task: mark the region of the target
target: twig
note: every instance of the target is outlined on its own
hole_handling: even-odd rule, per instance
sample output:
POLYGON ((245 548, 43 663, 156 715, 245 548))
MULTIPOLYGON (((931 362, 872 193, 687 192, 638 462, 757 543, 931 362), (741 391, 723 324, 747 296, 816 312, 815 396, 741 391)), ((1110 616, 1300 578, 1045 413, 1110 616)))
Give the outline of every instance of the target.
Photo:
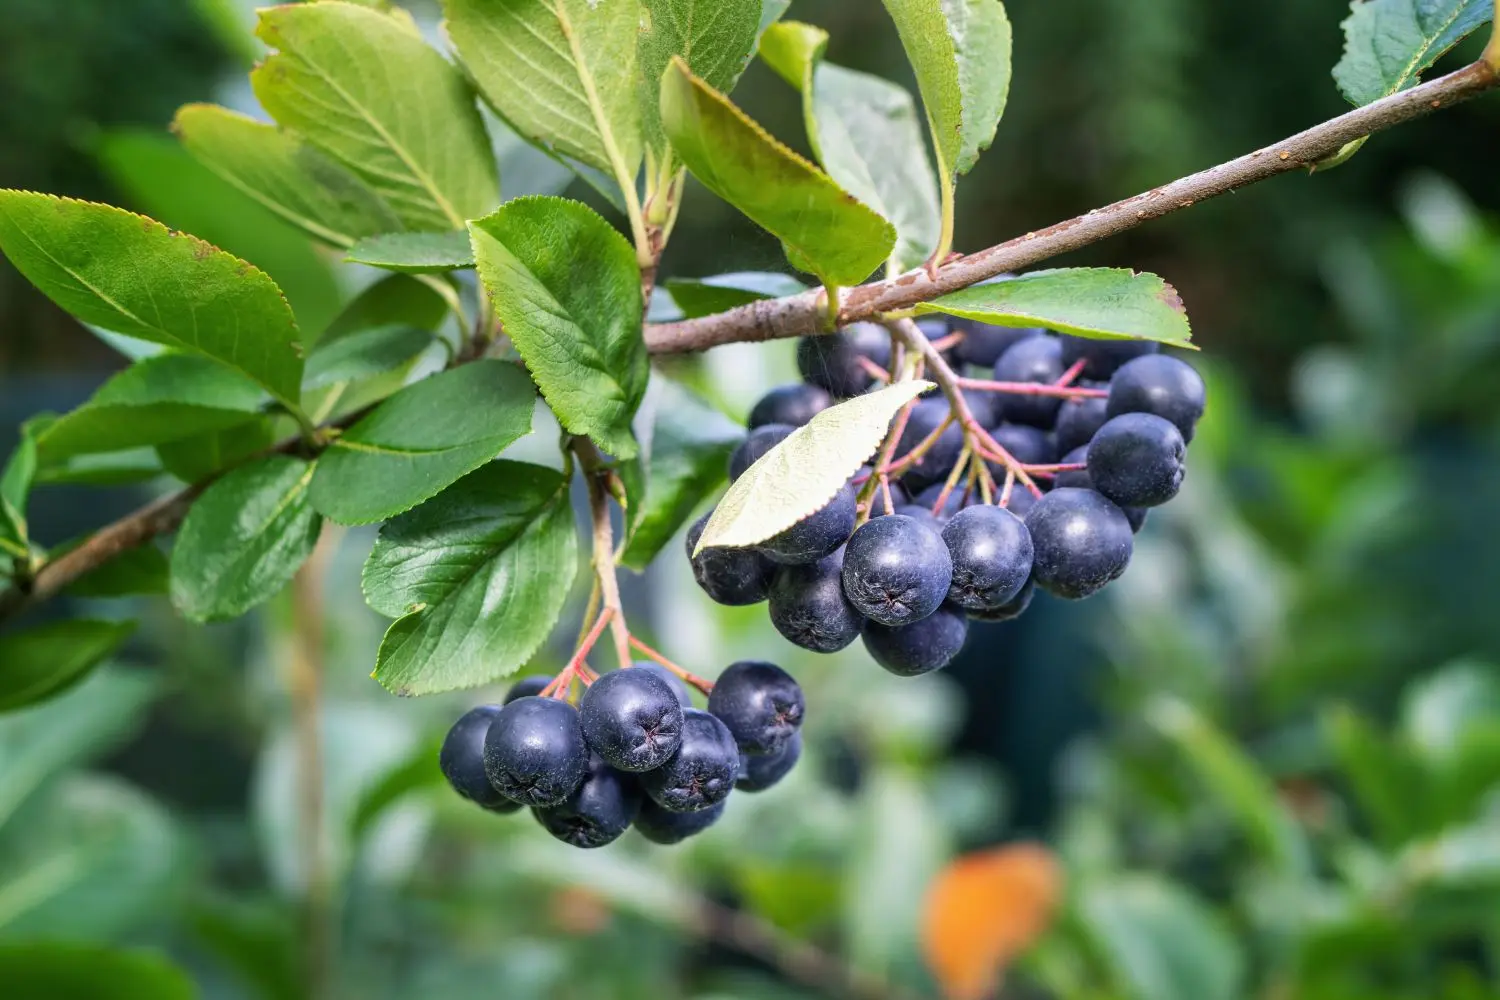
POLYGON ((1109 393, 1108 389, 1071 386, 1065 382, 1053 383, 1012 382, 987 380, 960 376, 956 381, 960 388, 1014 395, 1055 397, 1064 399, 1107 398, 1109 393))
POLYGON ((626 667, 631 661, 629 642, 630 636, 619 591, 614 554, 613 533, 608 504, 608 478, 611 474, 600 453, 587 437, 575 437, 571 447, 578 458, 588 488, 593 529, 593 559, 604 609, 612 612, 609 620, 619 667, 626 667))
POLYGON ((713 683, 684 669, 633 635, 629 637, 630 645, 652 660, 675 674, 685 682, 693 686, 706 695, 710 694, 713 689, 713 683))
POLYGON ((605 607, 599 613, 592 626, 581 640, 574 654, 566 665, 538 694, 543 697, 567 698, 574 677, 580 679, 587 685, 597 677, 587 666, 585 662, 607 625, 618 617, 615 608, 605 607))

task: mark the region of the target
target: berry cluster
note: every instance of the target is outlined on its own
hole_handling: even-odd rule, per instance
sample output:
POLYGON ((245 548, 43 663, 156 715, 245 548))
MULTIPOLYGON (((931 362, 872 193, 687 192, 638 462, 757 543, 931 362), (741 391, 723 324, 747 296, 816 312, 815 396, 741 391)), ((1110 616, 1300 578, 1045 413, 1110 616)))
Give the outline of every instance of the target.
POLYGON ((714 684, 692 679, 708 692, 707 711, 694 708, 688 687, 679 675, 656 663, 644 662, 600 675, 576 674, 586 685, 576 707, 570 700, 571 680, 538 676, 523 678, 508 691, 503 705, 482 705, 464 714, 448 732, 440 753, 440 768, 452 787, 462 796, 491 811, 506 814, 528 807, 548 833, 574 846, 590 848, 612 843, 632 825, 651 841, 670 845, 708 828, 722 815, 731 789, 758 792, 778 783, 800 759, 804 698, 798 683, 777 665, 744 660, 728 667, 714 684))
MULTIPOLYGON (((861 637, 871 656, 890 672, 909 677, 941 668, 957 655, 966 638, 968 619, 1003 622, 1026 611, 1036 587, 1071 600, 1091 595, 1123 573, 1148 510, 1173 498, 1183 480, 1185 449, 1205 408, 1204 383, 1193 368, 1145 341, 1083 339, 1035 330, 926 319, 918 324, 930 347, 922 355, 943 372, 947 392, 918 399, 896 418, 886 447, 821 509, 757 547, 695 550, 709 516, 692 526, 686 544, 696 581, 713 600, 729 606, 768 602, 771 621, 786 639, 809 650, 831 654, 861 637)), ((771 390, 750 413, 748 438, 729 459, 731 481, 833 402, 890 381, 899 341, 876 324, 857 323, 830 335, 803 338, 797 349, 803 382, 771 390)))

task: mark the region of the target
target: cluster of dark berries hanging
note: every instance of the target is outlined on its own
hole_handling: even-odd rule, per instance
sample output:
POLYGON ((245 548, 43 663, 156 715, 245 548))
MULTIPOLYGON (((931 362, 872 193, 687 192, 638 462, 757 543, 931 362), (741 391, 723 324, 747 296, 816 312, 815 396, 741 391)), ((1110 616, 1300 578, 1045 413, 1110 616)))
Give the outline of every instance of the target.
MULTIPOLYGON (((695 550, 709 516, 695 523, 686 540, 696 581, 713 600, 730 606, 768 602, 771 621, 795 645, 825 654, 841 650, 859 637, 881 667, 908 677, 942 668, 959 653, 971 620, 1004 622, 1025 612, 1037 587, 1066 599, 1087 598, 1123 573, 1148 510, 1175 497, 1183 478, 1185 449, 1205 408, 1205 384, 1193 368, 1146 341, 1089 339, 961 321, 923 320, 919 323, 962 404, 934 391, 916 401, 892 423, 895 444, 853 477, 824 508, 756 547, 695 550)), ((879 324, 857 323, 830 335, 805 337, 796 352, 803 382, 772 389, 750 413, 748 437, 729 460, 732 481, 822 409, 890 381, 896 342, 879 324)))
POLYGON ((706 711, 694 708, 689 688, 676 673, 649 661, 599 675, 579 674, 586 685, 575 707, 570 699, 572 684, 568 678, 526 677, 513 686, 502 705, 481 705, 464 714, 449 731, 440 753, 440 769, 458 794, 493 812, 510 813, 526 807, 550 834, 574 846, 592 848, 611 843, 633 825, 647 840, 670 845, 708 828, 722 816, 731 790, 757 792, 769 788, 788 774, 800 757, 804 699, 798 683, 778 666, 745 660, 729 666, 709 689, 706 711))

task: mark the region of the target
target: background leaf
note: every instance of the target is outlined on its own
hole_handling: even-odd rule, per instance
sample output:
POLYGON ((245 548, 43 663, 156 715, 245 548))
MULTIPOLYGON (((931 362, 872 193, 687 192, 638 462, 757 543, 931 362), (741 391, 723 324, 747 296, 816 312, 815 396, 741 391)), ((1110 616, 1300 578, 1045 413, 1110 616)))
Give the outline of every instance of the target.
POLYGON ((672 278, 664 282, 664 286, 685 319, 708 315, 761 299, 792 295, 807 290, 807 286, 791 276, 773 272, 733 272, 704 278, 672 278))
POLYGON ((412 508, 486 462, 529 430, 536 395, 530 382, 515 365, 497 360, 481 360, 426 378, 400 391, 333 441, 318 462, 309 493, 313 508, 342 524, 371 524, 412 508))
POLYGON ((559 422, 572 433, 586 434, 616 458, 629 459, 637 452, 630 425, 644 395, 649 375, 649 362, 641 331, 640 275, 632 247, 610 224, 580 202, 541 196, 513 200, 488 217, 472 223, 471 232, 479 272, 498 316, 559 422))
POLYGON ((762 0, 642 0, 642 25, 639 37, 639 77, 641 88, 641 116, 647 143, 661 155, 669 151, 660 118, 660 86, 663 73, 674 55, 682 58, 692 73, 720 92, 731 92, 754 52, 763 14, 762 0))
POLYGON ((166 595, 169 591, 169 562, 165 553, 154 544, 146 544, 120 553, 82 576, 66 589, 65 594, 75 597, 110 598, 147 595, 151 596, 166 595))
POLYGON ((51 1000, 193 1000, 198 994, 190 979, 181 971, 163 959, 150 953, 83 944, 33 943, 0 946, 0 979, 15 996, 51 1000))
POLYGON ((976 284, 915 307, 918 313, 944 313, 1003 326, 1020 327, 1040 326, 1076 336, 1100 339, 1149 339, 1177 346, 1186 346, 1192 334, 1184 307, 1174 288, 1156 275, 1112 268, 1071 268, 1032 272, 1010 280, 976 284))
POLYGON ((467 230, 436 233, 387 233, 363 239, 351 248, 346 258, 348 262, 359 263, 407 274, 433 273, 474 267, 474 259, 467 230))
POLYGON ((15 448, 0 471, 0 551, 17 558, 29 558, 29 529, 26 517, 27 499, 37 472, 38 460, 37 449, 33 435, 24 430, 15 448))
MULTIPOLYGON (((277 442, 277 430, 275 422, 266 416, 253 421, 160 444, 153 450, 164 470, 186 483, 200 483, 269 449, 277 442)), ((131 454, 125 451, 113 455, 131 454)))
POLYGON ((868 207, 858 202, 826 175, 769 134, 713 88, 691 74, 680 60, 673 60, 663 77, 661 93, 663 126, 677 154, 701 183, 782 241, 794 266, 815 274, 825 283, 848 286, 864 279, 885 261, 895 243, 895 228, 868 207))
POLYGON ((883 439, 897 410, 934 385, 921 379, 898 383, 825 409, 771 450, 733 483, 705 527, 698 548, 751 546, 774 536, 824 506, 874 452, 883 439))
POLYGON ((5 667, 0 673, 0 712, 12 711, 57 694, 74 684, 115 651, 135 630, 135 623, 88 620, 52 622, 0 636, 0 663, 5 667))
POLYGON ((1354 0, 1350 15, 1343 23, 1345 42, 1344 54, 1332 72, 1341 93, 1355 106, 1365 105, 1418 83, 1419 75, 1468 34, 1491 20, 1494 14, 1493 0, 1354 0))
POLYGON ((398 370, 421 354, 433 341, 433 334, 426 330, 411 326, 377 326, 318 344, 308 356, 304 379, 304 389, 309 390, 398 370))
POLYGON ((323 524, 309 501, 309 486, 314 476, 315 465, 297 457, 273 455, 233 470, 212 484, 194 504, 180 528, 171 556, 171 595, 174 606, 191 621, 206 622, 233 619, 280 592, 312 552, 323 524))

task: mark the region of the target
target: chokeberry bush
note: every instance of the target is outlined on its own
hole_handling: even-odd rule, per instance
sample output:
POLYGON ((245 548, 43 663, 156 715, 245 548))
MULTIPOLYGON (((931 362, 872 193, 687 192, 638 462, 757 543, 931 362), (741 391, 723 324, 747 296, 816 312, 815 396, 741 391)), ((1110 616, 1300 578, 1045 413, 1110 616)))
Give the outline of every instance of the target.
MULTIPOLYGON (((395 695, 416 696, 508 683, 503 701, 465 710, 433 753, 454 793, 493 814, 524 814, 565 844, 599 849, 631 831, 665 845, 711 830, 741 796, 768 792, 793 773, 821 713, 771 646, 740 662, 679 664, 631 628, 618 577, 662 559, 686 560, 706 603, 760 605, 787 644, 822 654, 861 644, 873 670, 910 678, 943 669, 963 650, 971 624, 1021 617, 1037 593, 1085 600, 1128 573, 1139 532, 1183 488, 1199 420, 1216 405, 1194 364, 1187 305, 1166 277, 1124 268, 1037 266, 1154 219, 1284 172, 1337 168, 1374 133, 1500 87, 1494 44, 1477 62, 1423 84, 1417 77, 1494 13, 1480 0, 1356 2, 1336 80, 1355 110, 1246 156, 985 249, 955 249, 958 183, 996 140, 1011 84, 1012 29, 1001 0, 884 0, 917 91, 828 62, 826 30, 787 18, 787 0, 442 0, 446 31, 435 45, 400 6, 322 0, 261 10, 254 32, 270 52, 249 76, 265 121, 206 104, 183 107, 172 126, 184 149, 221 180, 348 261, 387 273, 324 324, 302 322, 269 274, 197 237, 114 207, 25 191, 0 191, 0 251, 40 292, 135 360, 75 411, 32 418, 0 476, 0 618, 16 619, 67 590, 108 599, 161 592, 193 624, 235 620, 287 589, 337 527, 379 526, 360 581, 367 606, 391 621, 374 657, 373 678, 395 695), (785 250, 786 272, 677 277, 662 265, 690 178, 775 238, 785 250), (793 339, 800 381, 767 391, 740 428, 672 373, 666 358, 734 343, 793 339), (168 478, 181 488, 82 539, 35 539, 26 516, 32 487, 168 478), (755 58, 800 102, 810 160, 773 137, 727 96, 755 58), (511 194, 497 135, 591 186, 590 203, 553 195, 511 194), (561 670, 514 680, 561 624, 579 634, 561 670), (585 554, 587 599, 581 621, 562 622, 585 554), (586 528, 574 523, 574 481, 586 496, 586 528)), ((24 707, 70 688, 128 639, 130 624, 91 619, 20 626, 0 637, 0 711, 24 707)), ((1152 720, 1233 781, 1241 771, 1172 703, 1156 704, 1152 720)))

